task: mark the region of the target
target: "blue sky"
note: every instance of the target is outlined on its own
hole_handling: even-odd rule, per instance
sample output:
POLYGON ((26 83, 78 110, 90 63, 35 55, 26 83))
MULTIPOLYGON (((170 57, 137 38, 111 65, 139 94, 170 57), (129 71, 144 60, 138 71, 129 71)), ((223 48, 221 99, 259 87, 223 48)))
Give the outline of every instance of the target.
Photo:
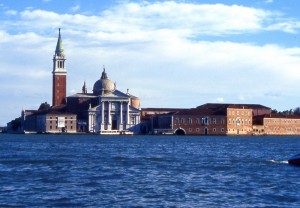
POLYGON ((22 109, 37 109, 42 102, 51 103, 52 75, 52 57, 54 53, 59 28, 61 28, 63 42, 67 59, 68 82, 67 92, 68 96, 80 91, 85 80, 91 93, 93 85, 100 77, 104 64, 110 79, 117 83, 117 88, 122 91, 129 89, 131 93, 142 98, 142 107, 194 107, 209 102, 262 104, 278 110, 285 110, 300 106, 299 84, 300 80, 300 21, 298 0, 231 0, 217 1, 213 0, 157 1, 109 1, 79 0, 75 1, 47 0, 42 1, 32 0, 1 0, 0 5, 0 71, 1 75, 0 126, 20 115, 22 109))

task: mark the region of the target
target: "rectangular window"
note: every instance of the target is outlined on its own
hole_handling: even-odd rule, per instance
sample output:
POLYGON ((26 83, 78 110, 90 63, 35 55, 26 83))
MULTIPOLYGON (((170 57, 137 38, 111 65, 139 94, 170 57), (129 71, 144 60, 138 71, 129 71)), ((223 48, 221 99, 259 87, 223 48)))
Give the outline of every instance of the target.
POLYGON ((199 124, 200 123, 200 119, 198 117, 196 120, 196 124, 199 124))
POLYGON ((191 124, 192 124, 192 118, 188 118, 188 123, 191 124))
POLYGON ((204 117, 203 119, 202 117, 202 124, 207 125, 209 124, 209 118, 208 117, 204 117))
POLYGON ((184 118, 181 118, 181 124, 185 123, 184 122, 184 118))
POLYGON ((216 118, 213 118, 213 124, 216 124, 216 118))
POLYGON ((222 117, 221 122, 222 125, 225 124, 225 121, 222 117))

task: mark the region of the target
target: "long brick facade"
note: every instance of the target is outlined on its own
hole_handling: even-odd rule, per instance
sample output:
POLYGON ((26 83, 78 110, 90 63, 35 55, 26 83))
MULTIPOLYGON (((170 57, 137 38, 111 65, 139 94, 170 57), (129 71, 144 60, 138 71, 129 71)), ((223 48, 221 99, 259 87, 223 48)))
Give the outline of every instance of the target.
MULTIPOLYGON (((265 106, 253 104, 205 104, 196 108, 186 109, 174 109, 171 111, 166 112, 161 109, 151 109, 151 115, 146 113, 142 114, 143 121, 147 121, 150 125, 149 130, 145 133, 164 134, 173 134, 196 135, 278 135, 300 135, 300 116, 292 115, 271 114, 271 109, 265 106)), ((146 109, 143 111, 147 112, 150 110, 146 109)))

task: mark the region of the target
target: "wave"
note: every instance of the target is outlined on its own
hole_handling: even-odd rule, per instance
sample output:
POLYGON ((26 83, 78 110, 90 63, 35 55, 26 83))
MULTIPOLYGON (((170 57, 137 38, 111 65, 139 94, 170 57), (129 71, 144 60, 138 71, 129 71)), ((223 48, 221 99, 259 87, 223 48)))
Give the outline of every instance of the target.
POLYGON ((279 164, 277 163, 282 164, 288 164, 288 161, 286 160, 281 161, 277 160, 268 160, 268 162, 276 163, 279 164))

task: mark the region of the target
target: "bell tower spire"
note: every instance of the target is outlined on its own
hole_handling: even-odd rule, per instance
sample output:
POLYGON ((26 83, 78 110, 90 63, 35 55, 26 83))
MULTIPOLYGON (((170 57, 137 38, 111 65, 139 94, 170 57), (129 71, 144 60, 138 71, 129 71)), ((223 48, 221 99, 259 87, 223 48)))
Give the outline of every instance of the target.
POLYGON ((66 102, 66 80, 67 74, 65 61, 66 61, 61 35, 60 28, 59 29, 59 33, 57 42, 54 56, 53 57, 53 72, 52 70, 53 78, 53 84, 52 105, 55 106, 63 104, 67 103, 66 102))
POLYGON ((60 30, 61 30, 59 27, 59 34, 57 43, 55 53, 57 56, 63 55, 64 51, 62 42, 60 30))

